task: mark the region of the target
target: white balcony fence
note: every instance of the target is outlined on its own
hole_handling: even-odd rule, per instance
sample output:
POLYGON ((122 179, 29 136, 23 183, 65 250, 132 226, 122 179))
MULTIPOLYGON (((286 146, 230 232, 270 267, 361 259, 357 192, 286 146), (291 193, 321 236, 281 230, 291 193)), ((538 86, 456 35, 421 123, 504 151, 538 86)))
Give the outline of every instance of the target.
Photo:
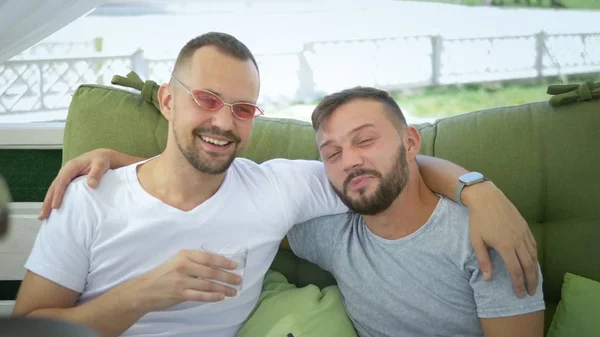
MULTIPOLYGON (((600 33, 582 34, 548 35, 543 32, 535 35, 506 37, 446 39, 439 36, 422 36, 359 40, 325 41, 306 43, 298 53, 288 53, 256 55, 261 71, 262 90, 260 100, 262 104, 288 104, 294 102, 316 100, 326 94, 355 85, 374 86, 389 90, 464 83, 476 83, 600 72, 600 33)), ((82 83, 109 85, 113 74, 124 75, 132 69, 144 79, 151 79, 160 83, 169 79, 174 60, 147 59, 141 49, 130 55, 93 56, 97 41, 72 45, 39 45, 42 54, 57 52, 75 57, 56 59, 40 59, 32 50, 0 65, 0 122, 3 116, 31 114, 55 114, 57 119, 64 118, 73 92, 82 83)))

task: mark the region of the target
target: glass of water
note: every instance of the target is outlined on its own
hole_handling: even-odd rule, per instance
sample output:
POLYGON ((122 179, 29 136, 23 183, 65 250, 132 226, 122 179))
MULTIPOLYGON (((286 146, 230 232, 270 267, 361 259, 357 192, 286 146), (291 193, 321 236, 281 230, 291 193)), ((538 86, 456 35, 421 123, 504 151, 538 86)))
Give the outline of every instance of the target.
POLYGON ((236 289, 237 293, 235 297, 239 296, 242 290, 247 257, 248 253, 248 249, 245 245, 219 242, 202 243, 201 250, 214 254, 221 255, 237 263, 237 268, 234 270, 224 270, 224 271, 239 275, 242 279, 242 283, 238 285, 234 285, 215 280, 210 281, 221 284, 236 289))

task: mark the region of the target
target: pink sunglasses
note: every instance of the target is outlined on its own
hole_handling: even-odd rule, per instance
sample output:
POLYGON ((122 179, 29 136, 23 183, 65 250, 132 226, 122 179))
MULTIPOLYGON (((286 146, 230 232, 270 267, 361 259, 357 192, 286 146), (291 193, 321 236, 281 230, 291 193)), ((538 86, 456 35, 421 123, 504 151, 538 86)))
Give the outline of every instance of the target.
POLYGON ((189 89, 179 80, 172 75, 171 78, 181 85, 189 95, 191 95, 195 102, 202 108, 209 111, 216 111, 225 105, 230 107, 231 112, 233 116, 241 120, 249 120, 264 114, 263 110, 254 104, 245 102, 229 103, 224 102, 218 95, 209 91, 200 89, 189 89))

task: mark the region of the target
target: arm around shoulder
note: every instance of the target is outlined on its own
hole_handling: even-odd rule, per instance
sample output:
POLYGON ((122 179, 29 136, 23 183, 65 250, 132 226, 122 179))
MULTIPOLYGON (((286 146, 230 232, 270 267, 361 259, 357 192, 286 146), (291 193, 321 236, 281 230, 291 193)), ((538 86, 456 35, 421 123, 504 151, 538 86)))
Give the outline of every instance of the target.
POLYGON ((424 155, 417 155, 417 161, 420 175, 427 186, 436 193, 443 195, 452 200, 454 200, 454 190, 460 176, 468 172, 467 170, 449 161, 442 159, 424 155))
POLYGON ((108 157, 110 162, 110 168, 114 169, 130 165, 148 159, 146 158, 132 156, 113 150, 107 149, 103 149, 108 157))
POLYGON ((142 158, 134 157, 109 149, 95 149, 68 161, 61 169, 49 188, 44 199, 40 215, 38 220, 44 220, 48 218, 52 210, 60 207, 66 190, 73 180, 82 175, 87 175, 87 181, 89 186, 93 188, 97 187, 103 175, 108 169, 113 168, 113 169, 129 165, 144 159, 142 158))

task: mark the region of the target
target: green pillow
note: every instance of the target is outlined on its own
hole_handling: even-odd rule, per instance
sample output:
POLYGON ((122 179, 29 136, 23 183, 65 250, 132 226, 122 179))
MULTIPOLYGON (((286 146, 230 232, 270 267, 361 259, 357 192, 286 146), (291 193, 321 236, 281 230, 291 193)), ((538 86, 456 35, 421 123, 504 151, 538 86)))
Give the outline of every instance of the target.
POLYGON ((562 289, 561 300, 558 305, 557 310, 552 321, 547 337, 596 337, 600 336, 600 282, 595 281, 569 273, 565 273, 562 289))
POLYGON ((269 271, 266 276, 258 305, 239 331, 236 337, 285 337, 291 333, 295 337, 339 336, 350 337, 357 336, 353 326, 345 311, 341 298, 341 294, 337 286, 328 286, 321 291, 318 287, 311 285, 301 288, 289 283, 281 273, 273 271, 269 271))
POLYGON ((139 79, 135 73, 130 73, 127 78, 115 76, 112 83, 136 90, 140 93, 113 87, 87 84, 79 87, 73 95, 66 122, 63 140, 63 164, 85 152, 98 148, 110 148, 131 155, 147 158, 154 156, 162 152, 166 144, 167 136, 167 122, 158 109, 154 93, 158 87, 156 83, 149 81, 144 82, 140 80, 136 82, 135 79, 139 79))

